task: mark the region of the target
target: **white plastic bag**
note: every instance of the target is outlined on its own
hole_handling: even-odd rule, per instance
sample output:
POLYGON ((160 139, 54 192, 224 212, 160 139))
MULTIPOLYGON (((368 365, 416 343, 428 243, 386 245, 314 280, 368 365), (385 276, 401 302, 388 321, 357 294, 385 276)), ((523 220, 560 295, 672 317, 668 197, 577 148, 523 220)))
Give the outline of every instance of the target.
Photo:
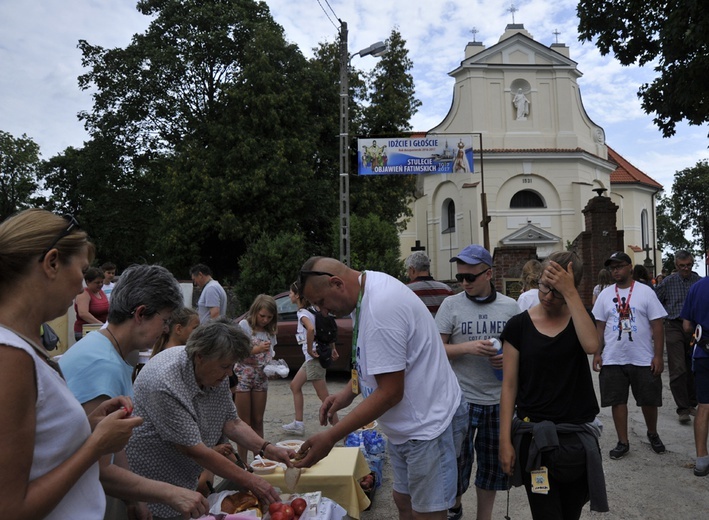
POLYGON ((277 375, 282 378, 287 377, 289 373, 289 369, 287 363, 282 359, 275 359, 268 362, 264 367, 264 372, 267 377, 273 377, 277 375))

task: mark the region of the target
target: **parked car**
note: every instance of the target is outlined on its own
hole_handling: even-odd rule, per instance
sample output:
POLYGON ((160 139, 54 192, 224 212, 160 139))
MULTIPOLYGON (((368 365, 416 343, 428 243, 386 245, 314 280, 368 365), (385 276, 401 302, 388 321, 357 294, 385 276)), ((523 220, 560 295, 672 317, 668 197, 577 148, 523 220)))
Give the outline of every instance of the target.
MULTIPOLYGON (((278 321, 277 343, 275 349, 275 358, 285 360, 291 370, 292 377, 304 363, 304 358, 301 347, 296 340, 297 318, 297 305, 291 302, 287 291, 273 296, 277 303, 278 321)), ((352 318, 337 318, 338 332, 336 347, 339 357, 328 369, 328 371, 345 372, 350 373, 352 337, 352 318)), ((242 315, 236 321, 238 322, 246 316, 242 315)))

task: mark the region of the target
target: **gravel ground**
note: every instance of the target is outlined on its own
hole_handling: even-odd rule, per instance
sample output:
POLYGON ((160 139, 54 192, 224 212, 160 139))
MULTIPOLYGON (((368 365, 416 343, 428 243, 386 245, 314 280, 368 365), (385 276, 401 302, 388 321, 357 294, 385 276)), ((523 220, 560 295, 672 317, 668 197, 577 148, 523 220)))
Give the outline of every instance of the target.
MULTIPOLYGON (((611 511, 605 514, 591 513, 587 504, 581 519, 602 518, 610 520, 646 519, 650 520, 683 519, 701 515, 709 503, 709 477, 700 478, 693 475, 694 449, 692 425, 679 425, 668 385, 669 378, 666 370, 662 377, 664 382, 663 401, 664 406, 660 409, 658 431, 667 448, 667 453, 658 455, 653 452, 645 435, 646 431, 640 409, 631 403, 629 413, 630 453, 620 460, 610 460, 608 453, 617 442, 609 407, 602 409, 599 417, 605 426, 601 442, 606 483, 611 511)), ((265 422, 265 437, 273 442, 294 437, 281 429, 281 425, 293 420, 293 404, 289 388, 290 378, 270 382, 265 422)), ((385 465, 383 485, 376 492, 371 509, 362 514, 362 520, 394 519, 398 517, 391 493, 391 472, 389 466, 385 465)), ((311 385, 305 385, 305 437, 323 429, 318 423, 319 401, 311 385)), ((509 517, 514 520, 532 520, 523 488, 513 488, 509 495, 509 517)), ((475 491, 471 488, 463 497, 464 518, 474 518, 475 504, 475 491)), ((507 493, 498 493, 493 518, 505 518, 507 493)), ((328 385, 331 392, 336 392, 348 382, 345 375, 328 375, 328 385)), ((594 373, 594 380, 597 385, 597 377, 594 373)), ((361 400, 355 399, 354 406, 361 400)))

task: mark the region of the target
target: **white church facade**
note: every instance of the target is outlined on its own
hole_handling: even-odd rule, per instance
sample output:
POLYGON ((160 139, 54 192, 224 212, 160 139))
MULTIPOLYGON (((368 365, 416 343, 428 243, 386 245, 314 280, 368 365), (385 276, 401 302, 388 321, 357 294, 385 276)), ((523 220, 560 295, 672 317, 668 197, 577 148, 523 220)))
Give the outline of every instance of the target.
POLYGON ((593 196, 608 196, 618 207, 616 226, 624 232, 624 249, 638 264, 649 258, 655 266, 661 262, 661 253, 656 248, 655 213, 656 196, 662 186, 630 164, 606 144, 604 130, 590 119, 584 108, 577 80, 581 75, 565 44, 544 45, 534 40, 521 24, 509 25, 497 44, 486 49, 480 42, 468 43, 461 65, 450 73, 455 82, 451 107, 444 119, 426 134, 439 136, 473 134, 474 162, 472 173, 426 174, 418 176, 416 198, 412 204, 413 216, 400 237, 402 257, 406 257, 416 245, 424 246, 432 261, 431 270, 434 278, 451 279, 455 271, 448 260, 470 243, 487 244, 491 252, 502 246, 536 246, 539 259, 554 251, 566 249, 584 230, 584 208, 593 196))

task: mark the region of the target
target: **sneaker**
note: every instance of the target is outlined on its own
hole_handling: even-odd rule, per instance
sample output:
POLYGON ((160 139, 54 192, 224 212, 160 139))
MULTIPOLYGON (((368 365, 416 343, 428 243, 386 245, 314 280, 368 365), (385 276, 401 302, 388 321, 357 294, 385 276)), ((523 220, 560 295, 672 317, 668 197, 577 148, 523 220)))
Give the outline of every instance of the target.
POLYGON ((629 451, 629 443, 618 442, 616 447, 610 451, 610 459, 616 460, 621 458, 626 455, 629 451))
POLYGON ((294 421, 284 425, 281 428, 287 432, 299 435, 304 435, 304 424, 301 422, 294 421))
POLYGON ((694 406, 690 406, 689 410, 689 414, 692 416, 696 416, 696 407, 694 406))
MULTIPOLYGON (((709 474, 709 455, 704 457, 698 457, 695 464, 694 473, 695 476, 705 476, 709 474)), ((450 516, 450 509, 449 514, 450 516)))
POLYGON ((685 411, 678 414, 678 420, 680 424, 689 424, 691 421, 690 417, 690 413, 687 411, 685 411))
POLYGON ((447 520, 460 520, 462 517, 462 504, 456 509, 457 508, 452 508, 448 509, 447 520))
POLYGON ((650 442, 652 448, 655 453, 664 453, 666 450, 664 445, 659 437, 657 433, 652 434, 648 432, 647 436, 650 442))

